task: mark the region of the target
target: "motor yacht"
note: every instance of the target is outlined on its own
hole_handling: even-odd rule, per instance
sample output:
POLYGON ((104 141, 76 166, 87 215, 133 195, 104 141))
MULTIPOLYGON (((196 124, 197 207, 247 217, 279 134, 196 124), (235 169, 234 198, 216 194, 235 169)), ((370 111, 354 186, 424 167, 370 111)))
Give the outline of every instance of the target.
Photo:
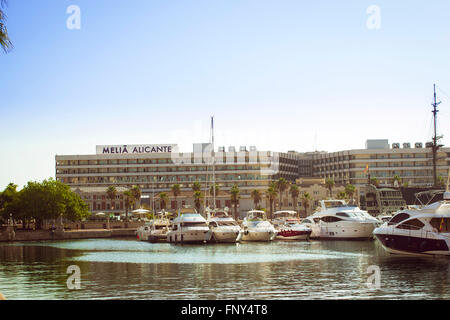
POLYGON ((301 223, 312 229, 310 239, 329 239, 352 240, 365 240, 373 238, 373 230, 382 222, 371 216, 367 212, 362 210, 355 205, 349 205, 343 200, 321 200, 317 211, 312 215, 304 219, 301 223))
POLYGON ((390 220, 374 230, 374 234, 376 238, 387 252, 397 254, 439 256, 450 256, 450 192, 445 192, 443 196, 443 200, 426 205, 419 209, 406 209, 399 212, 393 216, 390 220))
POLYGON ((136 232, 135 233, 137 237, 138 240, 143 241, 148 241, 151 229, 152 229, 153 221, 149 221, 151 222, 147 222, 143 225, 137 228, 136 232))
POLYGON ((310 228, 301 223, 300 219, 297 216, 297 211, 283 210, 274 213, 274 218, 272 219, 272 223, 277 231, 276 240, 303 240, 308 239, 312 231, 310 228))
POLYGON ((242 230, 241 228, 234 218, 229 215, 227 211, 221 210, 214 210, 208 213, 209 217, 207 221, 208 226, 211 231, 211 241, 216 242, 230 242, 232 243, 240 241, 242 236, 242 230))
POLYGON ((266 213, 261 210, 249 210, 247 214, 242 223, 243 228, 242 241, 273 241, 277 233, 273 225, 267 220, 266 213))
POLYGON ((164 210, 160 212, 159 211, 157 218, 153 220, 153 222, 150 228, 150 232, 148 236, 148 241, 153 243, 160 242, 165 242, 167 239, 167 235, 170 229, 171 223, 169 217, 168 217, 170 213, 166 212, 164 210))
POLYGON ((179 215, 173 220, 172 224, 172 228, 167 234, 167 242, 174 243, 204 243, 208 242, 211 238, 211 233, 206 220, 203 216, 195 211, 195 209, 188 209, 183 212, 179 212, 179 215))

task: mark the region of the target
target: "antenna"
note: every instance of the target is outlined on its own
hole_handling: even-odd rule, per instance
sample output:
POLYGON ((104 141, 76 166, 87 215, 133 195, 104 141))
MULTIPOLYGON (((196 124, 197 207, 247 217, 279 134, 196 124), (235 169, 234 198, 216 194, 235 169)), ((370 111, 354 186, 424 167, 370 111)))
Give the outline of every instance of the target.
POLYGON ((432 146, 433 166, 433 178, 435 188, 437 185, 437 172, 436 168, 437 150, 439 149, 440 145, 437 144, 437 140, 441 138, 442 137, 437 137, 437 111, 438 113, 437 106, 442 102, 437 102, 436 95, 436 86, 435 84, 433 85, 434 91, 434 102, 432 103, 433 109, 432 114, 433 112, 434 124, 434 133, 432 146))

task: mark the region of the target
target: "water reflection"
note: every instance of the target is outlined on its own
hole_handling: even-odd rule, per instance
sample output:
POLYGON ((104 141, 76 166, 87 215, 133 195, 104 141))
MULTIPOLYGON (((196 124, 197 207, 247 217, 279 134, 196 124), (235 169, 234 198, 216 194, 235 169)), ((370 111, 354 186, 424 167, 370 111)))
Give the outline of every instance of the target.
POLYGON ((6 244, 0 244, 0 289, 8 299, 354 299, 369 299, 373 298, 390 299, 450 299, 449 281, 450 277, 449 259, 414 258, 388 255, 375 241, 359 242, 334 241, 250 243, 235 245, 196 245, 176 246, 168 244, 154 244, 122 239, 100 239, 94 240, 59 241, 6 244), (69 290, 66 285, 67 267, 73 263, 81 268, 81 290, 69 290), (367 269, 370 265, 378 265, 381 271, 381 289, 370 289, 365 285, 368 277, 367 269))

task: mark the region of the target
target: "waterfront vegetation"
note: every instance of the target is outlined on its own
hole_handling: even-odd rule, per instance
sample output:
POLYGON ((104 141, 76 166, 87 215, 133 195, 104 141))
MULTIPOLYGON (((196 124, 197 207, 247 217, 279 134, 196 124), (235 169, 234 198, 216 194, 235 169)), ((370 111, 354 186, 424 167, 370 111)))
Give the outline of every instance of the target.
POLYGON ((6 7, 7 3, 7 0, 0 0, 0 45, 4 51, 5 52, 9 52, 12 48, 13 46, 8 34, 6 26, 6 15, 4 11, 2 10, 6 7))
POLYGON ((44 220, 57 219, 60 217, 72 221, 79 221, 86 218, 90 215, 87 204, 83 201, 79 195, 71 191, 69 186, 51 178, 42 182, 28 182, 26 186, 18 192, 17 185, 10 183, 0 195, 0 216, 4 222, 11 218, 15 220, 21 220, 24 229, 28 223, 35 222, 35 229, 41 229, 44 220))

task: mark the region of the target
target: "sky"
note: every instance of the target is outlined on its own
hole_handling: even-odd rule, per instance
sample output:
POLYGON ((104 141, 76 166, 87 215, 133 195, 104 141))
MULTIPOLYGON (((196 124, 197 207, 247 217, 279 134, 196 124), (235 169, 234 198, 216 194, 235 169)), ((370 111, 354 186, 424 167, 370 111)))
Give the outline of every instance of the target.
POLYGON ((320 150, 331 151, 364 149, 366 139, 388 139, 389 143, 426 142, 432 138, 432 121, 433 83, 437 86, 439 104, 438 133, 444 135, 442 142, 448 147, 450 110, 450 2, 446 0, 414 1, 374 1, 228 0, 140 0, 122 1, 100 0, 45 0, 37 1, 9 0, 6 8, 8 32, 15 48, 7 54, 0 51, 0 190, 13 181, 20 188, 29 181, 39 181, 55 176, 55 155, 94 154, 96 145, 145 144, 179 144, 181 151, 192 151, 192 143, 210 141, 210 117, 214 116, 215 146, 255 146, 260 150, 285 152, 292 149, 301 152, 320 150), (69 10, 72 6, 78 7, 79 13, 69 10))

